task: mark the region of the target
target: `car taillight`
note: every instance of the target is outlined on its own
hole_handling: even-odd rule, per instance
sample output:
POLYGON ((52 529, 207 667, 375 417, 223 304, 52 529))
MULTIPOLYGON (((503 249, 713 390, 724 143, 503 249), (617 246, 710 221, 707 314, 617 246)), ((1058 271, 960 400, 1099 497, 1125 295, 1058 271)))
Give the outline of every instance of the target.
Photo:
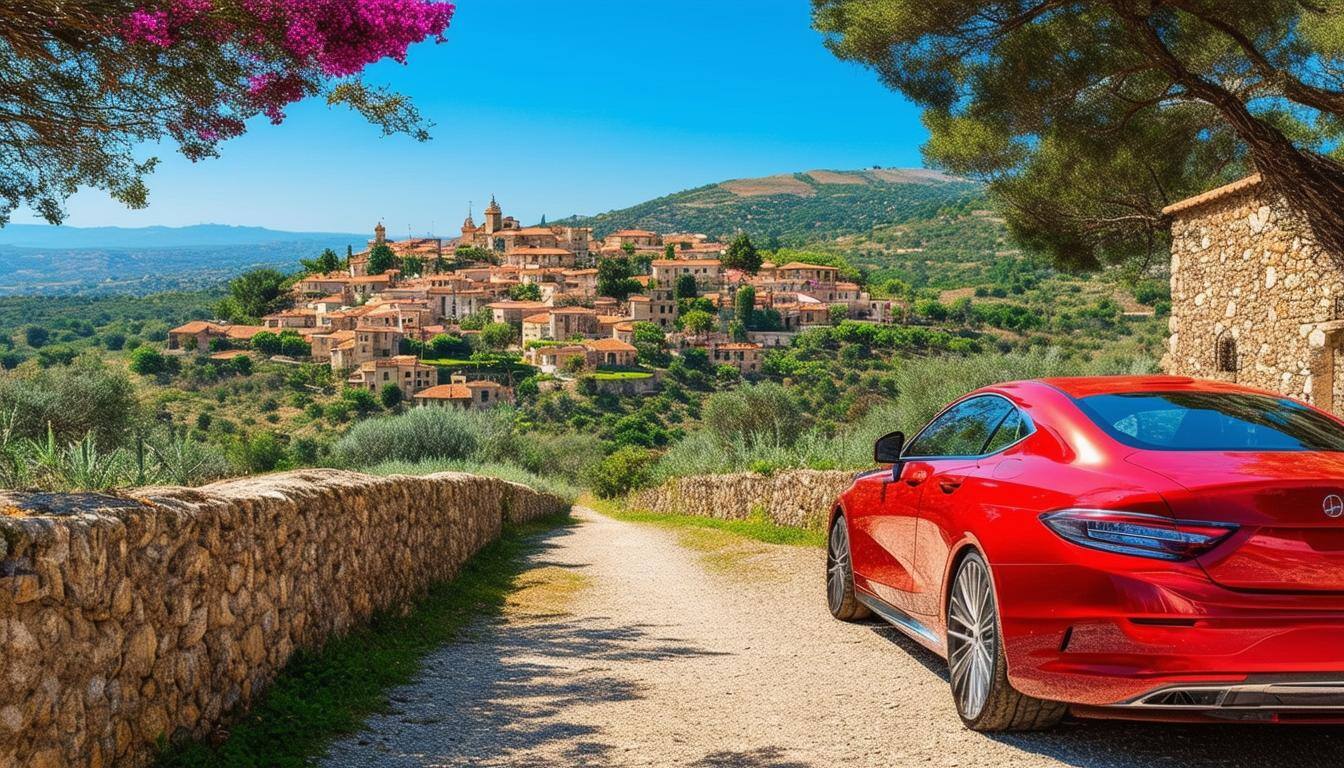
POLYGON ((1040 520, 1060 537, 1082 546, 1123 554, 1168 560, 1188 560, 1207 552, 1235 531, 1238 527, 1232 524, 1175 520, 1155 515, 1118 511, 1079 509, 1067 509, 1043 515, 1040 520))

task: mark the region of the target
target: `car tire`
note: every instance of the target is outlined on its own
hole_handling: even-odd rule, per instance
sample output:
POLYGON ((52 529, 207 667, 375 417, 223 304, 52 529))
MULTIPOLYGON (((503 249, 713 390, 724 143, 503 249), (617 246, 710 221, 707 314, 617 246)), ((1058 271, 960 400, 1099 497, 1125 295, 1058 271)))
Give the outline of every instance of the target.
POLYGON ((1058 724, 1067 712, 1067 704, 1028 697, 1012 688, 1007 676, 1002 632, 990 570, 984 558, 977 552, 971 552, 959 563, 949 594, 947 613, 949 679, 958 712, 967 728, 982 732, 1043 730, 1058 724))
POLYGON ((827 598, 828 606, 834 618, 844 621, 860 621, 872 617, 872 611, 856 599, 854 587, 852 564, 848 533, 845 518, 841 515, 837 515, 829 531, 827 549, 827 598))

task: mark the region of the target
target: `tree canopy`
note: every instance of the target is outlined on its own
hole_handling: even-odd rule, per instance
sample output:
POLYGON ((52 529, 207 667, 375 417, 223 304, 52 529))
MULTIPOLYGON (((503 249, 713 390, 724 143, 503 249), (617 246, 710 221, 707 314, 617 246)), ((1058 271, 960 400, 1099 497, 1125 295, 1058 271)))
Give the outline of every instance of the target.
POLYGON ((431 37, 441 39, 452 17, 453 5, 435 0, 100 0, 91 3, 62 0, 8 0, 0 5, 0 227, 18 205, 26 205, 53 224, 62 221, 65 201, 79 186, 97 187, 131 208, 147 205, 146 177, 157 160, 136 158, 138 144, 167 139, 192 161, 217 155, 219 144, 244 132, 247 119, 260 115, 281 123, 286 106, 308 96, 324 95, 328 104, 345 104, 388 133, 404 133, 425 141, 428 126, 408 98, 365 83, 360 76, 366 66, 386 58, 404 63, 409 45, 431 37))
POLYGON ((761 256, 746 233, 739 233, 729 245, 721 260, 722 265, 728 269, 738 269, 754 275, 760 268, 763 261, 761 256))
POLYGON ((1163 206, 1253 171, 1311 222, 1319 239, 1336 254, 1344 254, 1344 220, 1336 214, 1344 193, 1344 144, 1344 3, 1339 0, 1263 0, 1251 4, 1216 0, 814 0, 814 23, 835 55, 873 67, 884 82, 922 106, 931 137, 923 151, 930 164, 987 182, 1001 201, 1012 233, 1026 245, 1040 247, 1066 266, 1089 267, 1164 252, 1169 224, 1163 206))
POLYGON ((399 260, 391 247, 384 243, 377 243, 370 251, 366 268, 369 275, 378 275, 399 266, 399 260))
POLYGON ((251 321, 289 305, 289 296, 285 289, 287 278, 282 272, 269 268, 257 268, 244 273, 228 283, 228 296, 219 304, 218 311, 222 318, 237 322, 251 321))

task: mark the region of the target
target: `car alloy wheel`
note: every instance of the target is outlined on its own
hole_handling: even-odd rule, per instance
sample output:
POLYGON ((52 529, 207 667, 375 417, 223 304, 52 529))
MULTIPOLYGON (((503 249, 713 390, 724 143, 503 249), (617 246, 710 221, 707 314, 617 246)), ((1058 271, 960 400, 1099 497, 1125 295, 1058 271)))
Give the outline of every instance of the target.
POLYGON ((826 583, 828 608, 835 618, 846 621, 858 621, 869 617, 872 613, 856 597, 854 592, 852 562, 845 517, 837 515, 831 527, 827 549, 827 564, 826 583))
POLYGON ((949 605, 948 646, 951 682, 960 712, 964 718, 975 720, 983 710, 995 677, 995 663, 997 655, 997 619, 989 574, 979 557, 968 559, 959 569, 949 605))
POLYGON ((1013 688, 1008 678, 1006 661, 991 573, 987 563, 978 552, 971 552, 962 560, 954 578, 947 611, 947 646, 952 690, 959 713, 967 727, 982 732, 1045 729, 1057 724, 1068 711, 1064 703, 1038 699, 1022 694, 1013 688))

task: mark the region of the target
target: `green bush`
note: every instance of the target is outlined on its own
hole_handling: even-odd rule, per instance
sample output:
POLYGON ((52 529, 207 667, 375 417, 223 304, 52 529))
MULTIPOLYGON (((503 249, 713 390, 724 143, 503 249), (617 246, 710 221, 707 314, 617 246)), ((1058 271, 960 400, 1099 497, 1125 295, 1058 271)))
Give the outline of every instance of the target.
POLYGON ((168 366, 165 356, 156 349, 145 346, 139 346, 130 354, 129 367, 132 372, 144 375, 156 375, 168 371, 168 366))
POLYGON ((512 412, 506 409, 479 412, 433 407, 412 409, 402 414, 369 419, 357 424, 332 447, 333 457, 339 465, 356 468, 373 466, 388 461, 416 462, 433 459, 491 461, 508 452, 507 446, 511 425, 512 412))
POLYGON ((134 386, 128 377, 93 360, 82 358, 75 364, 19 374, 7 375, 0 379, 0 418, 4 418, 13 439, 44 440, 50 428, 58 442, 64 444, 80 440, 92 432, 99 446, 112 447, 123 444, 128 430, 141 416, 134 386))
POLYGON ((283 469, 287 455, 285 447, 273 433, 262 432, 253 435, 240 437, 230 450, 230 458, 236 468, 245 473, 260 473, 283 469))
POLYGON ((587 481, 594 494, 602 498, 612 498, 624 495, 635 489, 648 485, 652 479, 652 469, 656 456, 643 448, 628 446, 619 449, 591 468, 587 474, 587 481))

